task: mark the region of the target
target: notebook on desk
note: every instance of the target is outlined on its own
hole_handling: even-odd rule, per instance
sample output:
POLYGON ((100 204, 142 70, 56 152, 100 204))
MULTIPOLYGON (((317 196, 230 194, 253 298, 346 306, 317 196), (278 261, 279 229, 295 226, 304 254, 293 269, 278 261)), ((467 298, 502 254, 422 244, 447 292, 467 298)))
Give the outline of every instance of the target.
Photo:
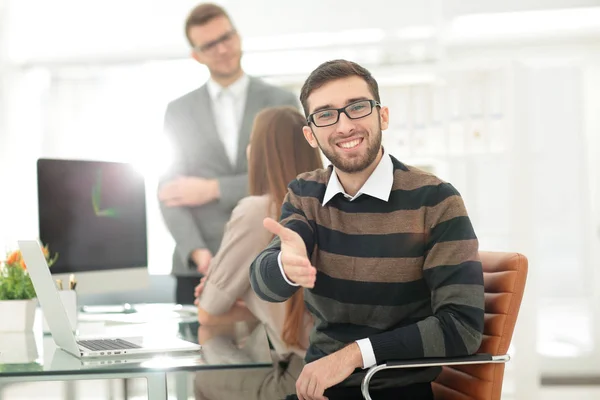
POLYGON ((18 242, 39 302, 48 323, 52 337, 58 347, 79 358, 92 357, 107 357, 178 352, 199 350, 202 346, 176 338, 160 338, 160 340, 150 338, 138 337, 121 338, 117 337, 78 338, 73 334, 65 308, 59 296, 58 290, 53 280, 47 263, 39 243, 34 240, 26 240, 18 242))

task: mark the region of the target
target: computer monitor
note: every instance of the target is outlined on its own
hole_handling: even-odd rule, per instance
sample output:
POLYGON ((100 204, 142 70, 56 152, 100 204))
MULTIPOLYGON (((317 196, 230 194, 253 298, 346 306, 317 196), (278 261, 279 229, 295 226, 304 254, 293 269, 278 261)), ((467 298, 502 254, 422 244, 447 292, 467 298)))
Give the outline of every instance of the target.
POLYGON ((78 281, 77 288, 86 293, 95 293, 136 289, 148 285, 148 264, 145 184, 143 175, 130 164, 100 161, 54 159, 39 159, 37 163, 39 226, 40 241, 47 244, 52 252, 57 252, 59 256, 50 272, 58 278, 63 275, 63 280, 73 273, 78 281))

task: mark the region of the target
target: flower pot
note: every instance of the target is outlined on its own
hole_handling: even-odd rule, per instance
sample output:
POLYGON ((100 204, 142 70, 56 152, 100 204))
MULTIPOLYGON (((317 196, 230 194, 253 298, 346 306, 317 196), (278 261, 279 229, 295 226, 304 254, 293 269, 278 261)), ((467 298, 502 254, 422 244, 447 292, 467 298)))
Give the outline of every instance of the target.
POLYGON ((32 330, 35 318, 35 312, 37 303, 37 299, 31 299, 27 300, 0 300, 0 332, 27 332, 32 330))

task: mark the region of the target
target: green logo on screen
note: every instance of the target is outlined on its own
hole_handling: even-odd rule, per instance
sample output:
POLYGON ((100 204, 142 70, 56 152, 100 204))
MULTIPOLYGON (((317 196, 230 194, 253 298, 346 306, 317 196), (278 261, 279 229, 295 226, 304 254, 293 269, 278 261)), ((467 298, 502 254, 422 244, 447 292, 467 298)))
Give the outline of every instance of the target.
POLYGON ((101 217, 117 217, 119 212, 114 208, 102 208, 101 202, 102 188, 102 170, 98 170, 95 183, 92 189, 92 204, 94 211, 95 215, 101 217))

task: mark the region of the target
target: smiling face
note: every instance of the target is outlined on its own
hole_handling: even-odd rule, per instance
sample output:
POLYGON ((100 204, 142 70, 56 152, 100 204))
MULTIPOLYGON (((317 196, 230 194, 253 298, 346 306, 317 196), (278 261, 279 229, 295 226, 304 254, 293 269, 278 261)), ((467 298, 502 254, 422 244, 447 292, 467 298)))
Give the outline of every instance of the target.
MULTIPOLYGON (((312 121, 309 126, 304 127, 304 135, 313 148, 318 146, 325 155, 338 170, 347 173, 359 173, 370 167, 375 161, 381 149, 382 131, 388 128, 388 107, 375 107, 369 115, 353 119, 349 118, 345 113, 341 112, 337 123, 323 127, 317 127, 312 121)), ((348 114, 360 113, 360 111, 352 109, 356 104, 363 108, 364 103, 356 103, 362 100, 373 100, 374 98, 365 80, 357 76, 352 76, 331 81, 312 91, 308 97, 308 111, 309 115, 321 110, 342 108, 351 105, 348 114)), ((329 117, 330 113, 326 113, 323 117, 329 117)), ((318 120, 317 124, 321 125, 318 120)))

